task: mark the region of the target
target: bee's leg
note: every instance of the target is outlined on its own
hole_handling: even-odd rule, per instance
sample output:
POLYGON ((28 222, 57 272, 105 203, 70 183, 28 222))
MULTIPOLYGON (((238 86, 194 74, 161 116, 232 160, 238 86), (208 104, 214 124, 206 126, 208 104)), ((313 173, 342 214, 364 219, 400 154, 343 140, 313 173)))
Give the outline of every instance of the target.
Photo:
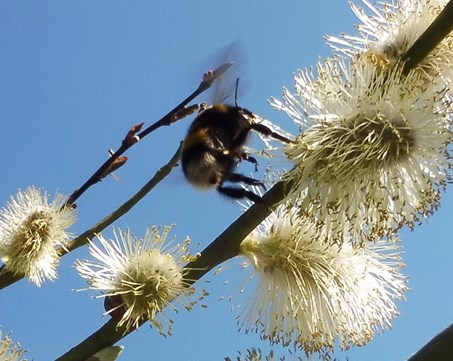
POLYGON ((258 195, 254 193, 243 188, 228 187, 220 186, 217 189, 219 193, 227 197, 235 199, 242 199, 246 198, 255 203, 257 203, 264 204, 264 200, 258 195))
POLYGON ((251 126, 252 129, 264 135, 281 141, 285 143, 293 143, 293 141, 271 130, 271 129, 264 125, 259 123, 252 123, 251 126))
POLYGON ((228 177, 227 181, 235 183, 243 183, 248 185, 252 185, 259 186, 266 190, 264 184, 260 181, 256 179, 249 177, 243 175, 238 173, 233 173, 228 177))
POLYGON ((240 131, 230 143, 229 146, 230 149, 235 149, 242 147, 246 142, 249 136, 250 132, 252 128, 247 126, 246 128, 240 131))
MULTIPOLYGON (((255 172, 259 171, 258 170, 258 161, 254 157, 243 151, 239 152, 235 152, 234 154, 237 159, 238 159, 237 165, 238 165, 240 161, 244 160, 253 164, 254 164, 255 168, 255 172)), ((233 152, 228 152, 231 153, 233 152)))

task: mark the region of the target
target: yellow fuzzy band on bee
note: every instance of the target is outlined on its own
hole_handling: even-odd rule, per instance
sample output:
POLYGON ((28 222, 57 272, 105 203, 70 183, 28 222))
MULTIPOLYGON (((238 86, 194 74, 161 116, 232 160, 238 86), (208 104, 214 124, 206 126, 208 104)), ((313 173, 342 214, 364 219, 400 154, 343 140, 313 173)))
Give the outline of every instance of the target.
POLYGON ((200 129, 195 131, 188 134, 183 143, 182 150, 189 148, 194 145, 205 142, 206 139, 209 139, 209 135, 207 133, 206 129, 200 129))
POLYGON ((217 111, 225 113, 228 113, 230 107, 224 104, 217 104, 215 105, 214 105, 210 108, 215 108, 217 111))

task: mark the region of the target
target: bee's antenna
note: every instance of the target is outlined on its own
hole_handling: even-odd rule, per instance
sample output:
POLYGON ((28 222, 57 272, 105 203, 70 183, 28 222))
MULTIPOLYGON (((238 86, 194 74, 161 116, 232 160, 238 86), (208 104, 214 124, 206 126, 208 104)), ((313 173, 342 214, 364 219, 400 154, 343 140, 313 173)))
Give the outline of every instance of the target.
POLYGON ((235 95, 234 99, 235 103, 235 106, 238 107, 237 98, 238 92, 239 78, 236 79, 235 95))

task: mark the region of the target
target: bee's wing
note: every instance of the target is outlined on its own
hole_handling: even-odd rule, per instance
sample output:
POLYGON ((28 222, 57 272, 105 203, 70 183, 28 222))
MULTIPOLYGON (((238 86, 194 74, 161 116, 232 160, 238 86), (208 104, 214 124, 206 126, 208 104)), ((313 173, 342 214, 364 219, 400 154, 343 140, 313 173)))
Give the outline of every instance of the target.
POLYGON ((213 89, 212 100, 212 104, 222 104, 235 105, 236 100, 237 84, 238 79, 241 79, 241 84, 240 89, 243 89, 243 76, 245 69, 245 51, 239 41, 235 41, 219 51, 218 62, 217 66, 224 63, 232 62, 233 64, 227 71, 216 80, 212 88, 213 89))

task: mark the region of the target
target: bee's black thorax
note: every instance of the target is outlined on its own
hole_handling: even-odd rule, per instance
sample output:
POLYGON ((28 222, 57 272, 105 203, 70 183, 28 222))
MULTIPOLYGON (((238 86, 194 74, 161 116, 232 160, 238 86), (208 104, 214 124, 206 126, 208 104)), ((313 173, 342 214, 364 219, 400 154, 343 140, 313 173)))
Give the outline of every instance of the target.
POLYGON ((215 147, 221 147, 229 149, 233 148, 237 149, 243 145, 250 130, 250 122, 243 116, 242 109, 243 108, 223 105, 215 105, 200 113, 193 122, 188 132, 188 137, 192 133, 204 129, 208 137, 212 138, 214 148, 215 147))
POLYGON ((207 187, 219 184, 232 173, 237 163, 236 152, 241 149, 246 141, 251 128, 250 123, 242 114, 242 108, 222 105, 216 105, 201 112, 195 119, 191 125, 182 147, 181 161, 183 171, 188 180, 194 184, 203 187, 207 187))

